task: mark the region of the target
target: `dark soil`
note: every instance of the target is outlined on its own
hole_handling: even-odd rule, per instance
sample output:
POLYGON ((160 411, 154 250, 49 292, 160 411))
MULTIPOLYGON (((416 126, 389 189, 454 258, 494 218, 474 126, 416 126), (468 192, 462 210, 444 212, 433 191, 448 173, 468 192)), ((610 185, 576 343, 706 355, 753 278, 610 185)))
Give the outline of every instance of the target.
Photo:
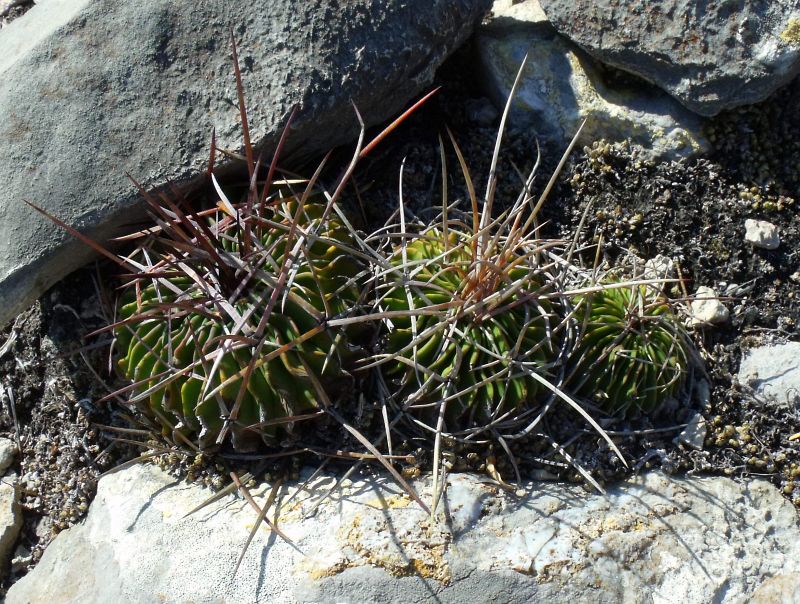
POLYGON ((32 0, 12 0, 9 2, 0 2, 0 29, 1 29, 16 19, 23 15, 34 6, 35 2, 32 0))
MULTIPOLYGON (((800 124, 787 99, 800 99, 800 82, 795 82, 763 104, 717 117, 708 125, 718 150, 707 159, 657 163, 644 162, 624 144, 599 144, 575 152, 544 209, 548 235, 571 237, 588 203, 592 205, 582 237, 589 243, 602 234, 609 262, 630 251, 645 259, 662 253, 676 261, 689 294, 702 284, 729 294, 730 323, 696 330, 692 333, 704 360, 711 397, 705 401, 700 387, 691 397, 653 417, 605 422, 631 466, 627 470, 600 439, 567 409, 552 415, 545 439, 532 439, 515 452, 522 472, 529 476, 583 480, 554 448, 556 442, 601 482, 608 482, 645 467, 660 467, 669 472, 766 476, 800 506, 800 448, 787 438, 800 430, 800 416, 791 408, 779 412, 735 379, 744 349, 767 342, 797 339, 800 319, 800 221, 795 200, 800 196, 800 124), (744 241, 744 219, 762 218, 779 225, 782 243, 775 252, 755 249, 744 241), (702 450, 691 449, 673 439, 696 412, 704 417, 709 431, 702 450)), ((112 404, 92 404, 108 392, 109 371, 107 349, 101 345, 79 354, 76 349, 102 341, 82 338, 107 322, 91 268, 66 278, 0 335, 0 347, 14 330, 17 340, 0 361, 1 432, 22 442, 16 470, 22 476, 25 525, 11 582, 35 563, 52 535, 82 518, 101 472, 143 451, 111 440, 115 434, 96 425, 123 425, 126 417, 112 404)), ((440 93, 381 146, 359 170, 346 202, 366 228, 381 224, 397 208, 399 167, 405 157, 404 196, 408 210, 421 215, 441 204, 438 135, 447 123, 461 146, 479 191, 485 186, 498 122, 480 112, 488 106, 470 77, 471 50, 466 46, 439 71, 440 93)), ((520 191, 522 174, 531 169, 537 157, 536 140, 511 126, 501 153, 499 200, 513 201, 520 191)), ((222 466, 176 455, 162 457, 162 464, 218 487, 223 481, 222 466)), ((503 452, 461 452, 456 468, 485 469, 490 453, 507 479, 514 479, 510 464, 503 452)), ((543 157, 536 186, 541 191, 562 152, 542 142, 543 157)), ((452 151, 447 151, 451 201, 464 195, 464 185, 452 151)), ((404 448, 417 457, 402 469, 407 476, 427 467, 429 460, 410 437, 404 448)), ((355 442, 340 439, 337 447, 362 450, 355 442)), ((338 151, 342 163, 352 149, 338 151)))
POLYGON ((102 337, 84 341, 85 334, 107 324, 97 293, 94 268, 81 270, 70 276, 45 295, 3 331, 2 342, 14 337, 13 345, 0 357, 0 434, 18 442, 21 452, 11 470, 20 475, 20 494, 24 523, 9 581, 13 581, 39 559, 44 548, 55 535, 83 517, 94 494, 98 476, 131 454, 126 445, 112 444, 97 426, 124 423, 110 405, 94 403, 108 392, 94 372, 102 371, 108 355, 108 344, 102 337))

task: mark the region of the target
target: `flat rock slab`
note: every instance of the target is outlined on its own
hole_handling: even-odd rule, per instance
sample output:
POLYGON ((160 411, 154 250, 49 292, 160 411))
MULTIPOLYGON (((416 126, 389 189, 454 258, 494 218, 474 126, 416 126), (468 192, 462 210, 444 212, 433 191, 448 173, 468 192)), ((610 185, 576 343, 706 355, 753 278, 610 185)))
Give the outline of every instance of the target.
POLYGON ((650 0, 646 2, 620 2, 616 0, 540 0, 542 8, 558 31, 576 43, 598 60, 637 75, 667 91, 692 110, 702 115, 710 116, 728 108, 761 101, 800 72, 800 2, 796 0, 776 0, 752 2, 677 0, 650 0))
MULTIPOLYGON (((723 477, 675 479, 654 472, 617 486, 605 497, 563 484, 527 483, 522 496, 506 492, 479 475, 450 475, 446 494, 435 520, 387 479, 348 480, 314 511, 315 506, 335 480, 324 476, 299 491, 296 483, 278 489, 278 524, 294 545, 260 527, 235 578, 232 571, 257 514, 242 500, 229 496, 191 516, 184 515, 210 495, 207 490, 177 481, 153 466, 136 466, 102 479, 85 522, 62 533, 50 544, 38 566, 8 591, 7 604, 46 601, 63 603, 238 602, 423 602, 436 598, 441 602, 640 602, 693 603, 746 601, 772 577, 784 576, 764 589, 767 595, 795 589, 800 565, 800 526, 796 510, 766 481, 739 483, 723 477)), ((430 478, 414 482, 424 501, 431 501, 430 478)), ((264 503, 267 487, 253 489, 255 500, 264 503)))
POLYGON ((600 65, 573 43, 558 34, 541 11, 537 0, 514 3, 509 0, 497 0, 493 6, 493 19, 477 29, 476 43, 481 70, 480 84, 499 109, 503 108, 523 59, 527 55, 528 59, 515 100, 510 124, 514 127, 531 128, 537 135, 552 140, 562 151, 586 119, 581 142, 585 145, 602 138, 611 142, 629 140, 640 147, 648 158, 675 160, 695 155, 709 149, 709 144, 702 132, 702 120, 660 89, 639 81, 634 84, 608 80, 600 65))
POLYGON ((780 405, 786 406, 794 403, 800 406, 800 342, 789 342, 782 344, 763 346, 751 349, 745 354, 740 365, 738 378, 741 383, 751 385, 758 393, 780 405))
POLYGON ((293 105, 300 108, 284 156, 307 156, 356 138, 359 126, 350 101, 355 103, 369 126, 394 116, 432 81, 435 70, 466 38, 491 4, 489 0, 385 0, 276 0, 261 4, 236 0, 146 0, 126 3, 113 0, 43 0, 22 18, 6 27, 0 40, 0 327, 10 320, 55 282, 90 259, 92 252, 22 203, 25 199, 103 240, 121 224, 138 218, 139 199, 125 172, 152 189, 171 181, 185 186, 197 179, 207 165, 212 127, 216 127, 218 147, 235 150, 242 144, 230 48, 231 27, 238 40, 254 143, 265 148, 268 160, 293 105))

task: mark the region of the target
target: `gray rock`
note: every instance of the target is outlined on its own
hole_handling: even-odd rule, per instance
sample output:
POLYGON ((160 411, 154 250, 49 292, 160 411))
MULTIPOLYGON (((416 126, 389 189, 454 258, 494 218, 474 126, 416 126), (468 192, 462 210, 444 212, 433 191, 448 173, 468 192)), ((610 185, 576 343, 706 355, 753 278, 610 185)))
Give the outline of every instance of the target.
POLYGON ((306 156, 355 139, 359 128, 350 100, 357 105, 368 125, 393 117, 431 82, 436 68, 469 34, 490 5, 490 0, 347 0, 279 0, 256 4, 239 0, 155 0, 120 2, 113 0, 43 0, 24 17, 8 26, 0 37, 0 221, 0 327, 48 287, 91 257, 91 252, 22 203, 27 199, 101 240, 138 217, 139 198, 125 175, 127 171, 151 190, 170 181, 187 186, 197 181, 208 161, 211 130, 215 127, 220 148, 240 149, 241 137, 229 44, 231 27, 238 39, 254 142, 266 149, 268 159, 293 105, 300 107, 284 158, 306 156))
MULTIPOLYGON (((479 475, 450 475, 447 492, 435 521, 389 481, 382 479, 355 479, 312 512, 314 505, 334 482, 332 477, 319 478, 303 491, 295 484, 282 487, 277 499, 282 502, 277 522, 297 548, 260 528, 235 578, 232 571, 256 514, 247 504, 230 496, 187 518, 184 514, 210 495, 207 490, 175 481, 153 466, 139 466, 102 478, 85 523, 60 533, 47 549, 38 566, 8 591, 7 604, 41 601, 88 604, 121 601, 134 604, 148 602, 425 602, 622 602, 728 603, 746 601, 769 576, 800 572, 800 525, 796 511, 769 482, 755 480, 742 485, 724 477, 674 479, 654 472, 612 488, 606 496, 589 494, 574 485, 528 482, 521 497, 507 493, 479 475)), ((431 501, 430 478, 414 483, 424 500, 431 501)), ((264 502, 267 488, 253 489, 255 500, 264 502)))
POLYGON ((694 379, 693 392, 693 399, 707 416, 711 411, 711 388, 709 382, 705 379, 694 379))
POLYGON ((783 344, 763 346, 751 349, 744 356, 741 362, 738 377, 740 382, 752 386, 761 395, 782 405, 788 405, 793 401, 800 402, 800 342, 788 342, 783 344))
POLYGON ((728 321, 730 314, 728 308, 718 299, 718 295, 714 289, 706 286, 701 286, 696 289, 695 298, 691 303, 691 321, 693 325, 715 324, 724 323, 728 321))
POLYGON ((745 240, 750 243, 755 247, 771 250, 777 249, 780 245, 780 236, 777 226, 767 221, 750 219, 745 219, 745 240))
POLYGON ((539 8, 537 0, 530 0, 512 5, 509 0, 498 0, 493 6, 493 19, 479 28, 476 37, 483 90, 501 110, 504 106, 523 57, 527 54, 528 60, 512 111, 511 126, 532 128, 538 136, 550 139, 559 147, 564 147, 573 136, 583 120, 588 120, 581 141, 585 143, 604 139, 614 142, 628 139, 641 147, 650 158, 676 159, 690 156, 708 149, 709 143, 701 132, 702 120, 656 87, 638 82, 634 85, 610 80, 594 60, 555 31, 539 8))
POLYGON ((8 566, 14 546, 22 526, 22 517, 19 502, 19 496, 16 475, 12 478, 6 477, 0 481, 0 577, 4 574, 8 566))
POLYGON ((0 438, 0 475, 1 477, 13 462, 17 453, 17 445, 12 440, 5 438, 0 438))
POLYGON ((759 102, 800 73, 800 2, 796 0, 778 0, 753 2, 729 1, 699 2, 695 0, 651 0, 645 3, 610 0, 540 0, 542 8, 558 31, 572 40, 598 60, 637 75, 665 90, 698 114, 712 116, 724 109, 759 102))

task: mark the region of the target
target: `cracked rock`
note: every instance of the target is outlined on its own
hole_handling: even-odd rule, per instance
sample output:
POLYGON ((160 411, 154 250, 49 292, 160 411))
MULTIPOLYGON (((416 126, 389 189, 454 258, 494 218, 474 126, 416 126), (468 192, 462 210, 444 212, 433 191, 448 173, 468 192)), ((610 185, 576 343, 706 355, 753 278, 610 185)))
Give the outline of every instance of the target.
MULTIPOLYGON (((609 488, 607 496, 587 493, 578 486, 530 481, 523 483, 521 497, 507 492, 477 474, 452 474, 434 520, 389 479, 354 476, 350 486, 336 489, 311 517, 308 513, 337 477, 322 475, 301 489, 302 482, 285 484, 275 500, 283 503, 276 521, 296 547, 259 528, 233 581, 232 572, 256 517, 247 503, 230 495, 189 517, 184 514, 209 497, 209 490, 177 481, 152 465, 139 465, 102 478, 85 523, 61 532, 47 549, 39 565, 10 589, 6 603, 48 602, 94 604, 119 601, 134 604, 159 601, 307 603, 362 602, 441 602, 447 604, 489 601, 523 604, 534 601, 583 603, 641 601, 695 603, 715 601, 724 604, 748 601, 768 578, 800 572, 800 521, 795 510, 767 480, 752 480, 743 485, 726 477, 676 478, 659 473, 647 473, 609 488)), ((424 502, 432 501, 432 480, 427 477, 413 482, 424 502)), ((271 488, 263 486, 250 490, 261 505, 271 488)), ((763 592, 771 594, 781 586, 768 585, 763 592)))

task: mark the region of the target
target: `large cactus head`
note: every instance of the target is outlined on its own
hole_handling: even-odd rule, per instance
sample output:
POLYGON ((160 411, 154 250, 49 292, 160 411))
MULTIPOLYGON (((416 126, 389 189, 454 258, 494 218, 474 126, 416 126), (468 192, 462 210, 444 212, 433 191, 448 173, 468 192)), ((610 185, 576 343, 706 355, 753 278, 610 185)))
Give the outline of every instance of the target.
POLYGON ((318 388, 335 388, 347 377, 348 349, 343 332, 325 326, 326 320, 355 310, 360 293, 355 278, 363 268, 343 247, 349 240, 349 232, 337 219, 325 215, 322 206, 283 200, 261 213, 247 214, 247 204, 229 208, 232 215, 222 214, 201 227, 200 218, 186 217, 180 227, 205 239, 205 244, 176 245, 163 237, 139 250, 130 260, 142 264, 142 274, 133 280, 121 298, 119 313, 120 323, 116 329, 121 373, 136 385, 133 399, 144 414, 159 423, 167 435, 179 442, 195 441, 201 450, 221 444, 230 433, 234 450, 252 450, 263 440, 271 443, 292 430, 296 418, 319 412, 318 388))
POLYGON ((377 287, 379 312, 384 313, 384 349, 379 364, 398 405, 416 424, 431 432, 439 431, 465 439, 492 431, 499 433, 517 430, 525 417, 529 403, 536 403, 546 391, 541 382, 553 379, 553 367, 561 349, 553 331, 561 320, 553 313, 554 303, 546 298, 549 289, 536 257, 505 246, 505 236, 499 236, 492 252, 487 247, 482 255, 476 236, 465 228, 463 222, 444 219, 440 227, 420 229, 420 234, 407 243, 395 245, 389 257, 389 268, 382 272, 377 287))
POLYGON ((666 400, 677 395, 685 381, 689 359, 688 337, 667 300, 651 286, 630 284, 612 280, 602 284, 596 291, 578 296, 574 300, 579 328, 578 346, 573 355, 569 381, 573 390, 596 404, 610 414, 624 416, 636 410, 651 414, 666 400))

